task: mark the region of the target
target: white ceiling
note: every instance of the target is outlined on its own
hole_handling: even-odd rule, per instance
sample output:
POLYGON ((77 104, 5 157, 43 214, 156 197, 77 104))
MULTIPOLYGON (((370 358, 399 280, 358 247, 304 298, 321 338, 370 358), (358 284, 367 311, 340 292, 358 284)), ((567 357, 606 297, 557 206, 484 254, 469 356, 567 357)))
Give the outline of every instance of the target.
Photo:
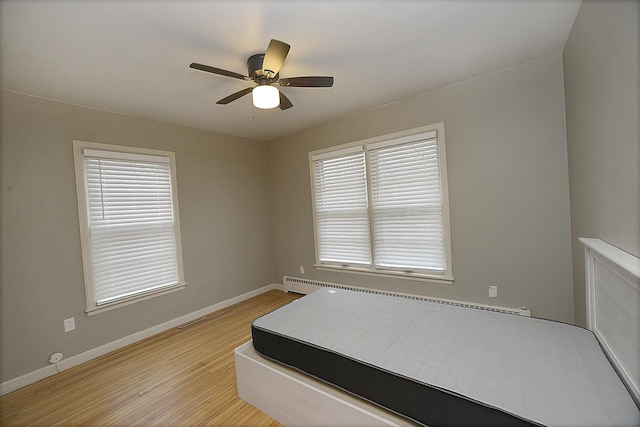
POLYGON ((72 0, 1 0, 0 5, 0 88, 125 114, 260 140, 267 140, 361 111, 561 51, 578 11, 580 0, 346 0, 199 1, 177 0, 72 0), (248 86, 248 82, 189 69, 190 62, 198 62, 247 75, 246 60, 251 54, 264 52, 271 37, 292 45, 280 76, 331 75, 336 79, 333 88, 282 88, 295 106, 288 110, 258 110, 252 106, 250 95, 223 107, 214 102, 248 86))

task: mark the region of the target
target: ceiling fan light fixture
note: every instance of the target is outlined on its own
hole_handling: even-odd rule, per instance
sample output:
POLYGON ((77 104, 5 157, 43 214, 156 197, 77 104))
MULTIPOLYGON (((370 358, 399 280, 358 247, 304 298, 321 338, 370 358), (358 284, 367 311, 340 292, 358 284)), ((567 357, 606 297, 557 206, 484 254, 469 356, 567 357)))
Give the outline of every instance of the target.
POLYGON ((277 107, 280 103, 280 95, 279 91, 276 87, 269 85, 257 85, 252 91, 253 105, 258 108, 265 109, 271 109, 277 107))

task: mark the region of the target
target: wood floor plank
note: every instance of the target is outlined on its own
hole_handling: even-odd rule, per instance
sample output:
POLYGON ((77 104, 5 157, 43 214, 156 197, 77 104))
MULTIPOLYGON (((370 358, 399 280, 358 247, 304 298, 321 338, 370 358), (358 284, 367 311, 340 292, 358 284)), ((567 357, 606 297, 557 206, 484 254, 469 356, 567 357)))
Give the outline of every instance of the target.
POLYGON ((149 426, 206 425, 217 426, 230 425, 281 426, 277 422, 237 397, 237 391, 233 350, 250 339, 250 324, 257 317, 296 299, 299 295, 273 290, 206 316, 206 320, 182 329, 175 328, 117 350, 0 397, 0 426, 56 426, 60 425, 149 426))

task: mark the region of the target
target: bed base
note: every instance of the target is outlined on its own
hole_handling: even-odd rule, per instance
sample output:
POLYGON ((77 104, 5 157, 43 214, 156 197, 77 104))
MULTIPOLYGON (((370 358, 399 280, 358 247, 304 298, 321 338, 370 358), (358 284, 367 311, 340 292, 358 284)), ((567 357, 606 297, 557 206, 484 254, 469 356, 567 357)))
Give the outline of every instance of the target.
POLYGON ((256 352, 251 340, 235 350, 235 358, 238 393, 239 397, 287 427, 302 426, 415 426, 420 425, 362 399, 356 397, 344 391, 265 358, 256 352))

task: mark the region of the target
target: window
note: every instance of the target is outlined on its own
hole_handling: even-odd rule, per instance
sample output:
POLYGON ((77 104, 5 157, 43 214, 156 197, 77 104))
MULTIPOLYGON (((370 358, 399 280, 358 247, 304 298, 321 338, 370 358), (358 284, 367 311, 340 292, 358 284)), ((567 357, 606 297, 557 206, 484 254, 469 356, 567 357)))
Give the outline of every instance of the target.
POLYGON ((451 264, 446 169, 444 138, 444 124, 432 126, 310 153, 316 246, 316 267, 435 280, 449 283, 453 281, 451 264))
POLYGON ((185 288, 182 260, 175 176, 175 153, 74 141, 74 155, 87 305, 87 314, 92 314, 185 288))

